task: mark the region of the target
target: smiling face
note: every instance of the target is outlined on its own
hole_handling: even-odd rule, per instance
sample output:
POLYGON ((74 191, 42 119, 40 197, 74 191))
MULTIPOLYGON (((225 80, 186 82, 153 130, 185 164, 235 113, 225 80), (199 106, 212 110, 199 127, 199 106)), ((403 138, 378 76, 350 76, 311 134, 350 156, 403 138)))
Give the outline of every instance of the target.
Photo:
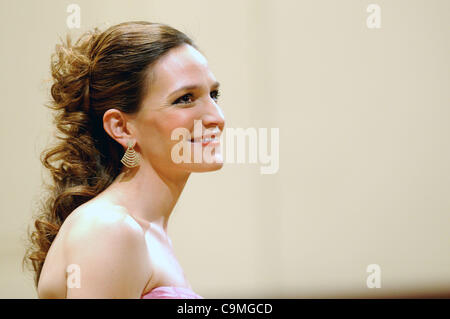
POLYGON ((225 122, 223 113, 217 103, 219 84, 208 66, 206 58, 192 46, 186 44, 172 49, 154 64, 152 71, 152 77, 149 90, 144 97, 139 112, 134 116, 132 121, 135 129, 136 150, 140 153, 144 160, 150 162, 152 166, 162 169, 179 170, 194 172, 210 171, 220 169, 223 164, 219 141, 204 139, 202 144, 201 137, 219 137, 223 130, 225 122), (177 163, 177 159, 186 155, 187 147, 190 151, 189 161, 177 163), (193 155, 197 148, 204 158, 200 162, 193 155), (172 140, 172 134, 180 130, 191 134, 177 135, 172 140), (206 161, 204 157, 209 154, 213 155, 206 161), (184 151, 178 151, 181 145, 185 147, 184 151), (194 141, 190 140, 195 137, 194 141))

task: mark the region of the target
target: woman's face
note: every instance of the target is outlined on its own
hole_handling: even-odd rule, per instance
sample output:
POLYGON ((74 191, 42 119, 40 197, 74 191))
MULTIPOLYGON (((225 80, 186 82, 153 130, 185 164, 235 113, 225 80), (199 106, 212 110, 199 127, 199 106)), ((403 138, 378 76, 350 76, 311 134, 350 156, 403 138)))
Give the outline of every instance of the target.
POLYGON ((208 171, 220 169, 223 163, 219 140, 207 143, 202 137, 213 135, 219 139, 224 127, 224 116, 218 104, 218 82, 209 68, 205 57, 192 46, 186 44, 172 49, 154 64, 149 90, 144 97, 140 110, 133 119, 136 141, 135 150, 141 154, 142 160, 147 161, 155 168, 196 172, 208 171), (190 140, 198 137, 200 141, 190 140))

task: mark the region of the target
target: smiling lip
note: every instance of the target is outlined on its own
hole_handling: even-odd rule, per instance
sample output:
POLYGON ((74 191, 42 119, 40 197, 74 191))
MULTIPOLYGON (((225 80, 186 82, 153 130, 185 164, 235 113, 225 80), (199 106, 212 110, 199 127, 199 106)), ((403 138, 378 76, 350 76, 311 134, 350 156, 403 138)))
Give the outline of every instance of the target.
POLYGON ((202 146, 204 146, 210 144, 215 144, 219 143, 219 139, 218 135, 209 135, 201 138, 193 138, 189 141, 192 143, 200 143, 201 141, 202 146))

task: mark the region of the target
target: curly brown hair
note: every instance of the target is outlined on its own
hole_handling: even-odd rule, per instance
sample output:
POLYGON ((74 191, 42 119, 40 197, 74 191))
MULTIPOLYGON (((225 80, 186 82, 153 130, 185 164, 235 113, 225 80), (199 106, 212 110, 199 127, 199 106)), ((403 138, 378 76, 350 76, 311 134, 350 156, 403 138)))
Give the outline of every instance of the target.
POLYGON ((34 282, 37 289, 41 272, 47 253, 63 222, 73 210, 94 197, 110 185, 120 172, 122 166, 120 160, 124 153, 124 147, 109 136, 103 128, 103 114, 112 107, 126 113, 134 113, 138 111, 144 95, 150 86, 152 77, 152 65, 170 50, 183 44, 188 44, 198 49, 187 35, 165 24, 140 21, 132 21, 115 25, 102 32, 97 27, 84 33, 73 45, 69 33, 66 40, 56 45, 56 50, 51 57, 51 72, 53 80, 50 103, 46 106, 55 111, 53 122, 57 129, 56 136, 58 143, 44 150, 39 158, 52 177, 52 183, 44 183, 45 196, 39 203, 37 211, 33 217, 35 230, 31 231, 28 227, 28 242, 22 266, 27 265, 34 273, 34 282))

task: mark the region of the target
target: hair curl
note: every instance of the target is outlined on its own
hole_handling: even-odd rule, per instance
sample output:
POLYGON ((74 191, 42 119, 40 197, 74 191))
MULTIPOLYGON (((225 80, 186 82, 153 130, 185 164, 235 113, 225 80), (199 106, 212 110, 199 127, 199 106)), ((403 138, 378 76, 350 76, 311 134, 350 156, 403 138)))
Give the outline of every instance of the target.
POLYGON ((34 282, 37 289, 42 268, 48 251, 63 222, 74 209, 97 195, 110 185, 121 170, 120 158, 124 155, 124 148, 107 134, 103 128, 103 114, 112 107, 126 113, 134 113, 138 111, 142 99, 150 84, 152 64, 171 49, 186 43, 197 48, 191 39, 183 33, 165 24, 137 21, 117 24, 102 32, 97 28, 86 32, 72 45, 71 36, 67 34, 66 42, 61 40, 51 58, 51 71, 53 82, 51 89, 51 103, 46 106, 55 111, 53 122, 56 126, 58 143, 46 149, 41 153, 40 160, 52 177, 52 183, 43 185, 47 192, 34 217, 34 229, 31 233, 28 227, 28 243, 22 265, 27 264, 34 272, 34 282))

